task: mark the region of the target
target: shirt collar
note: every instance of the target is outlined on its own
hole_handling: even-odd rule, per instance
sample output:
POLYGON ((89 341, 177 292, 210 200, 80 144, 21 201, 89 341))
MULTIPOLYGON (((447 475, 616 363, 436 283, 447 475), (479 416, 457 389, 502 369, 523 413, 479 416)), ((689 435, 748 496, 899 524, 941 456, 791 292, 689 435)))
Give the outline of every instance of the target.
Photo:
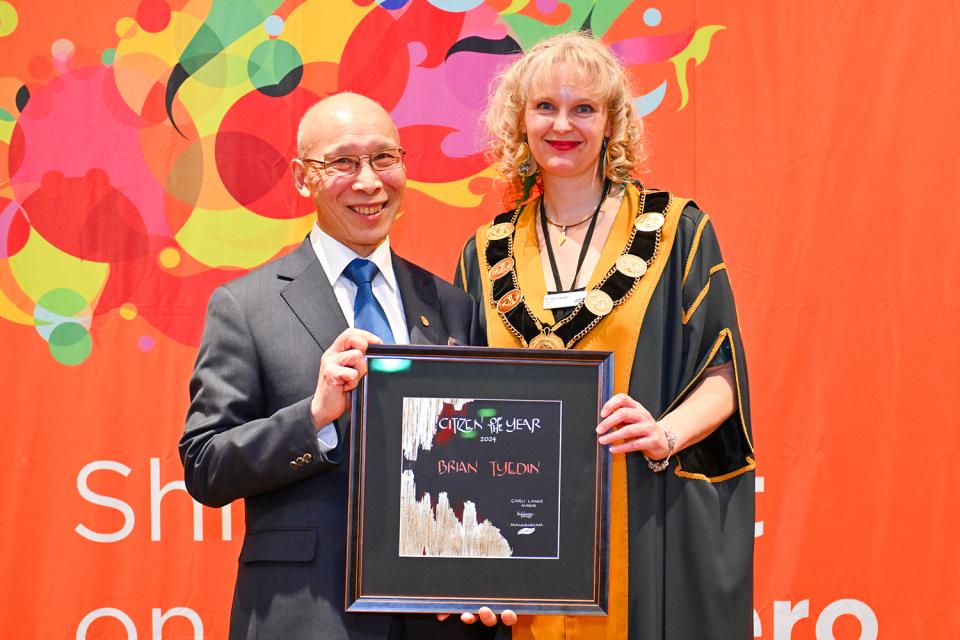
MULTIPOLYGON (((309 238, 315 253, 329 280, 331 287, 338 280, 349 263, 356 258, 360 256, 325 232, 314 222, 309 238)), ((388 236, 366 259, 375 263, 392 292, 397 290, 396 276, 393 267, 389 240, 388 236)))

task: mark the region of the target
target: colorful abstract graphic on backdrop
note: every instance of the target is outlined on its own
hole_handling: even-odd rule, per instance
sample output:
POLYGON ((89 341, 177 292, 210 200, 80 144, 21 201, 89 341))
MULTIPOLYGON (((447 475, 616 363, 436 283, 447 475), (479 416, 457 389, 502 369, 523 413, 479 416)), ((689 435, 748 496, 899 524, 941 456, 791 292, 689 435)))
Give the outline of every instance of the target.
MULTIPOLYGON (((309 203, 291 188, 288 164, 295 151, 295 124, 307 105, 334 91, 352 90, 375 98, 394 115, 406 148, 410 181, 401 246, 443 219, 461 225, 453 236, 464 237, 498 206, 477 123, 492 75, 517 52, 554 33, 586 27, 609 43, 629 66, 643 92, 635 105, 643 116, 662 108, 683 109, 689 98, 687 70, 707 58, 712 38, 723 27, 676 21, 656 7, 621 0, 602 2, 543 0, 143 0, 138 3, 103 0, 80 25, 30 10, 27 2, 0 2, 0 38, 17 39, 14 56, 5 59, 0 89, 0 321, 32 326, 57 363, 78 366, 89 357, 108 313, 129 321, 140 316, 149 328, 130 349, 152 350, 161 336, 189 345, 198 344, 206 300, 214 287, 270 259, 301 240, 313 222, 309 203), (338 27, 317 38, 319 25, 338 27)), ((420 261, 448 272, 457 246, 420 261)))

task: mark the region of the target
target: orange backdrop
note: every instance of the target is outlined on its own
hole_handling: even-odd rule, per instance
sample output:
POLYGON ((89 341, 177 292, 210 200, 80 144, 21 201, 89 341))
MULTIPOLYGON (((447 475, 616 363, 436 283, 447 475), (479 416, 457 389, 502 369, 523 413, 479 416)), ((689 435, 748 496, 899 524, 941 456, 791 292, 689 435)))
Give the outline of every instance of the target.
POLYGON ((310 228, 309 209, 295 197, 286 169, 298 115, 316 98, 346 88, 380 99, 400 125, 411 177, 405 211, 391 236, 399 253, 451 277, 462 240, 501 208, 479 145, 478 117, 491 73, 508 59, 500 44, 529 45, 548 34, 587 25, 618 51, 634 76, 653 152, 645 182, 696 198, 717 226, 735 290, 750 364, 758 467, 755 638, 952 638, 960 636, 960 557, 955 550, 958 425, 954 415, 958 337, 960 161, 956 8, 952 2, 797 2, 517 0, 113 0, 0 0, 0 374, 4 443, 0 448, 0 638, 224 638, 242 523, 241 504, 222 511, 197 508, 183 490, 177 448, 205 302, 212 288, 292 247, 310 228))

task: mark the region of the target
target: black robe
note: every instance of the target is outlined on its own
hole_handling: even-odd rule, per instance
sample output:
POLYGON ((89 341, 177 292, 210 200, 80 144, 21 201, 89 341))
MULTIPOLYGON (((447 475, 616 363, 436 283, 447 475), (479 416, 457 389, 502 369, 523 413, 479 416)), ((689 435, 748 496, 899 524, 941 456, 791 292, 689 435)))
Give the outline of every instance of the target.
MULTIPOLYGON (((625 480, 613 474, 626 496, 628 568, 627 611, 610 613, 627 619, 601 630, 585 620, 582 628, 574 621, 545 620, 543 628, 518 626, 513 637, 555 638, 558 632, 567 637, 621 637, 624 623, 630 640, 728 640, 753 637, 754 460, 745 359, 730 282, 710 219, 691 202, 675 199, 665 192, 646 192, 644 211, 665 211, 664 239, 634 295, 645 299, 617 307, 590 331, 602 332, 604 323, 639 324, 636 341, 618 331, 590 344, 588 333, 574 348, 614 350, 627 368, 615 385, 615 391, 626 391, 658 418, 673 409, 698 382, 707 367, 733 361, 738 410, 709 436, 675 455, 666 473, 652 473, 641 453, 626 453, 625 480)), ((464 247, 455 281, 479 301, 490 346, 512 347, 527 346, 504 329, 504 319, 495 311, 487 278, 485 226, 464 247)), ((607 243, 615 242, 617 225, 630 227, 640 210, 640 189, 630 185, 607 243)), ((525 232, 530 245, 536 201, 518 214, 514 247, 525 232)), ((626 244, 622 230, 620 245, 601 255, 591 286, 612 266, 612 262, 626 244)), ((521 276, 543 278, 540 261, 517 256, 517 271, 521 276), (521 274, 524 267, 541 273, 521 274)), ((611 557, 611 577, 615 579, 614 564, 622 561, 611 557)))

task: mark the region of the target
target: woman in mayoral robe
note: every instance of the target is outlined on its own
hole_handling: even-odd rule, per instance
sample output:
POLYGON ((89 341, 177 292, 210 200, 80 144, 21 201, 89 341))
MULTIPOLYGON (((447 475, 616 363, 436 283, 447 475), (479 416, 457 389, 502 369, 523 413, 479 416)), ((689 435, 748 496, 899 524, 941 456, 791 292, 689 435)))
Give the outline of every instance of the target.
POLYGON ((690 200, 662 190, 646 188, 634 177, 643 154, 642 123, 635 115, 625 69, 604 44, 585 33, 567 33, 539 42, 498 76, 485 119, 491 141, 489 150, 507 187, 508 208, 465 242, 455 281, 477 299, 490 346, 614 351, 614 396, 603 406, 597 437, 612 453, 609 616, 521 616, 512 633, 518 639, 728 640, 753 637, 752 605, 755 461, 750 423, 746 365, 729 277, 710 218, 690 200))

